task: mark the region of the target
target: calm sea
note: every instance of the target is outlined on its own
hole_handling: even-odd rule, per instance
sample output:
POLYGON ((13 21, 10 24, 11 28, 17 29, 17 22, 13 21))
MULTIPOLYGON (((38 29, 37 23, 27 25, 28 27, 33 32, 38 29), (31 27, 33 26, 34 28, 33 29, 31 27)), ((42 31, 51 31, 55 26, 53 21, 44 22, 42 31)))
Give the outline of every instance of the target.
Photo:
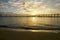
POLYGON ((55 27, 56 25, 56 27, 59 26, 60 26, 60 18, 58 17, 59 18, 55 17, 56 18, 52 17, 54 18, 48 17, 0 17, 0 25, 4 25, 13 26, 47 26, 45 25, 49 26, 50 26, 50 25, 55 27))

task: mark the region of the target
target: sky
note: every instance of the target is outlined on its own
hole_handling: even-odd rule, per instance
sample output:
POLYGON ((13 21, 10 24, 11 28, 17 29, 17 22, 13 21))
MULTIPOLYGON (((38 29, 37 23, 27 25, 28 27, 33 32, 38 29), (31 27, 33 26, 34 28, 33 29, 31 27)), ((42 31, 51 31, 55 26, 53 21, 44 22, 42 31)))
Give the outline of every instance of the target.
POLYGON ((25 11, 27 10, 30 12, 31 11, 36 12, 36 11, 41 12, 42 11, 53 10, 57 11, 56 10, 60 11, 60 0, 0 0, 0 12, 15 12, 15 10, 17 14, 17 12, 22 13, 20 12, 24 11, 27 13, 29 13, 25 11), (26 6, 23 6, 23 2, 26 2, 25 5, 26 6), (26 8, 26 10, 22 9, 24 7, 26 8), (40 10, 41 11, 39 11, 39 10, 40 10), (34 11, 34 10, 35 10, 35 11, 34 11))

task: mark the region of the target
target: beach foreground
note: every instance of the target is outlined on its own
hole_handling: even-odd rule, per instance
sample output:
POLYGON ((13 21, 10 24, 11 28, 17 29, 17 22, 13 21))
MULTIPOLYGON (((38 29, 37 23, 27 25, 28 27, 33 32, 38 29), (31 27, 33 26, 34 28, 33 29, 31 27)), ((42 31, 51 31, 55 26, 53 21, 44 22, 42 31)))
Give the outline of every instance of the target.
POLYGON ((26 30, 16 29, 4 28, 0 28, 0 40, 60 40, 60 31, 58 30, 26 30))

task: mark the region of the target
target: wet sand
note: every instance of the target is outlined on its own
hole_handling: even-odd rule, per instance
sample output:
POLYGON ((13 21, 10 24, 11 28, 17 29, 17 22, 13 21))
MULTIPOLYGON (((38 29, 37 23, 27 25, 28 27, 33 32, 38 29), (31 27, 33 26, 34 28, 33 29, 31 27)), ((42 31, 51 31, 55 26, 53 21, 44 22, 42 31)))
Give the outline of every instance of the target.
POLYGON ((24 31, 16 31, 5 29, 1 29, 0 27, 0 40, 60 40, 60 31, 59 33, 47 32, 36 32, 24 31))

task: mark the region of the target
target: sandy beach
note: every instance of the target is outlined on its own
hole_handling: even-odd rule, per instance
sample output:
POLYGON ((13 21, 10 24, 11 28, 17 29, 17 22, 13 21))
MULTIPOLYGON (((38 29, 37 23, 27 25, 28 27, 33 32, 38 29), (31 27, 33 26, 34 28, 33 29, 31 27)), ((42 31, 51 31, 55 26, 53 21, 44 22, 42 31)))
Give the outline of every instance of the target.
POLYGON ((42 32, 40 31, 41 32, 37 31, 38 32, 34 31, 21 30, 18 31, 18 29, 14 29, 14 30, 6 28, 4 29, 5 28, 0 28, 0 40, 60 40, 60 32, 55 32, 57 33, 53 32, 57 30, 55 30, 52 32, 48 32, 47 30, 42 32), (16 32, 16 30, 17 30, 17 31, 16 32))

